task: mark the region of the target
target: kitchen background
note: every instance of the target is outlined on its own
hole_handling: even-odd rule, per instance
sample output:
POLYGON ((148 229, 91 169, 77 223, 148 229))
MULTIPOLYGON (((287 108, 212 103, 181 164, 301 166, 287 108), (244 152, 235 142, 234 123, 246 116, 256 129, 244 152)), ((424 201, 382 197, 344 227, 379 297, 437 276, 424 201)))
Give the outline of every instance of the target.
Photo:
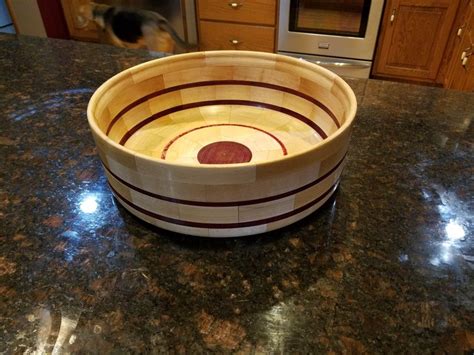
POLYGON ((5 0, 0 0, 0 32, 7 33, 15 33, 15 29, 9 12, 6 5, 5 0))
MULTIPOLYGON (((180 0, 158 1, 148 0, 100 0, 96 2, 141 8, 158 12, 167 18, 179 34, 189 42, 198 44, 200 50, 236 49, 275 52, 308 60, 326 67, 343 76, 402 81, 468 91, 474 90, 474 74, 472 54, 474 45, 474 0, 296 0, 180 0)), ((96 26, 81 15, 79 7, 90 0, 7 0, 5 4, 2 0, 0 4, 1 14, 1 31, 29 35, 97 42, 105 40, 96 26)))

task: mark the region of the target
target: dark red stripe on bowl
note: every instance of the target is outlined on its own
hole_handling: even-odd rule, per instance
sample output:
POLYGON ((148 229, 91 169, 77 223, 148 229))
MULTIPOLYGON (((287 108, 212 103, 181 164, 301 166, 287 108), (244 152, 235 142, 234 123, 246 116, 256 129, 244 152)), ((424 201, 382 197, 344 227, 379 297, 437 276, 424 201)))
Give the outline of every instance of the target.
POLYGON ((130 207, 148 216, 166 222, 178 225, 198 228, 215 229, 230 229, 250 227, 266 224, 278 221, 288 218, 305 211, 313 206, 335 191, 339 182, 339 180, 316 199, 294 210, 275 216, 258 220, 234 223, 208 223, 189 221, 182 220, 161 215, 138 206, 129 201, 122 196, 109 184, 109 185, 116 196, 122 201, 130 207))
POLYGON ((319 107, 329 115, 334 122, 337 128, 340 128, 340 124, 337 118, 330 109, 318 100, 306 94, 293 89, 278 85, 254 81, 234 80, 222 80, 218 81, 205 81, 185 84, 163 89, 149 94, 133 102, 120 111, 111 121, 106 131, 106 135, 108 135, 115 124, 123 115, 135 107, 153 98, 176 91, 192 88, 208 86, 229 85, 239 85, 261 87, 289 93, 302 98, 310 102, 319 107))
POLYGON ((128 131, 125 134, 121 139, 119 143, 121 145, 125 145, 129 138, 135 134, 140 129, 158 119, 173 113, 189 109, 200 107, 218 105, 235 105, 259 107, 283 113, 295 118, 306 124, 314 130, 324 139, 328 137, 324 130, 311 120, 304 116, 296 112, 283 107, 267 103, 243 100, 212 100, 208 101, 203 101, 180 105, 158 112, 138 123, 128 131))
POLYGON ((212 124, 198 127, 184 132, 172 139, 164 148, 162 152, 161 158, 166 159, 167 152, 173 143, 177 141, 180 138, 194 131, 202 129, 211 127, 224 126, 235 126, 248 128, 256 130, 262 132, 266 134, 275 140, 280 146, 284 155, 287 155, 287 150, 284 144, 275 136, 269 132, 259 128, 247 125, 239 124, 232 124, 212 124))
POLYGON ((332 168, 332 169, 322 176, 311 182, 293 190, 284 193, 257 199, 242 201, 216 202, 196 201, 186 200, 174 198, 153 193, 137 187, 122 179, 114 173, 104 164, 103 165, 107 172, 111 175, 118 181, 131 189, 148 196, 154 198, 161 200, 179 204, 196 206, 211 207, 228 207, 249 205, 263 203, 272 201, 287 197, 303 191, 323 181, 336 171, 343 162, 346 155, 332 168))

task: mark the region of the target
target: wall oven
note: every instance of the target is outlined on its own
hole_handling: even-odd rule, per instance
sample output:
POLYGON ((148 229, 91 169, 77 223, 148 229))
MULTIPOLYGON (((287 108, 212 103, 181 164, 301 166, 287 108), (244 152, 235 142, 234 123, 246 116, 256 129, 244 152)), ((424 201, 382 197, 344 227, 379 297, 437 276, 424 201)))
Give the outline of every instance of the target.
POLYGON ((278 41, 278 53, 305 59, 316 63, 344 76, 369 78, 375 46, 384 4, 384 0, 280 0, 279 32, 278 41))

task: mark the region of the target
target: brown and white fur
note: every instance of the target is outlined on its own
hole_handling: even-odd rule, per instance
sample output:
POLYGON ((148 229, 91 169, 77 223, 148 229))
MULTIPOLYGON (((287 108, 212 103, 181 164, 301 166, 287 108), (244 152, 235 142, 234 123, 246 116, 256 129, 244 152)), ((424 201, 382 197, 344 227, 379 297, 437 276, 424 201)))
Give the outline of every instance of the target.
POLYGON ((177 46, 184 50, 189 50, 194 48, 179 37, 179 36, 166 19, 156 12, 138 9, 92 3, 82 6, 80 10, 86 18, 93 21, 106 32, 107 36, 114 45, 127 48, 147 48, 152 51, 156 51, 174 53, 177 46))

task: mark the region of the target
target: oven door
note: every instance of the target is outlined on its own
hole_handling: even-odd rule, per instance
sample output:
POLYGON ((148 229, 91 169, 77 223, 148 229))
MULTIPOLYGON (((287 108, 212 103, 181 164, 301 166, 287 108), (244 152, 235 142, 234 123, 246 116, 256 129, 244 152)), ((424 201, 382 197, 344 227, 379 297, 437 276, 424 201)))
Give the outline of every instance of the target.
POLYGON ((277 50, 298 53, 359 59, 364 60, 372 60, 379 26, 383 9, 384 0, 280 0, 279 34, 277 50))
POLYGON ((280 51, 277 53, 305 60, 319 65, 345 78, 362 78, 366 79, 369 78, 371 69, 372 63, 371 61, 359 60, 343 58, 308 55, 286 52, 280 51))

